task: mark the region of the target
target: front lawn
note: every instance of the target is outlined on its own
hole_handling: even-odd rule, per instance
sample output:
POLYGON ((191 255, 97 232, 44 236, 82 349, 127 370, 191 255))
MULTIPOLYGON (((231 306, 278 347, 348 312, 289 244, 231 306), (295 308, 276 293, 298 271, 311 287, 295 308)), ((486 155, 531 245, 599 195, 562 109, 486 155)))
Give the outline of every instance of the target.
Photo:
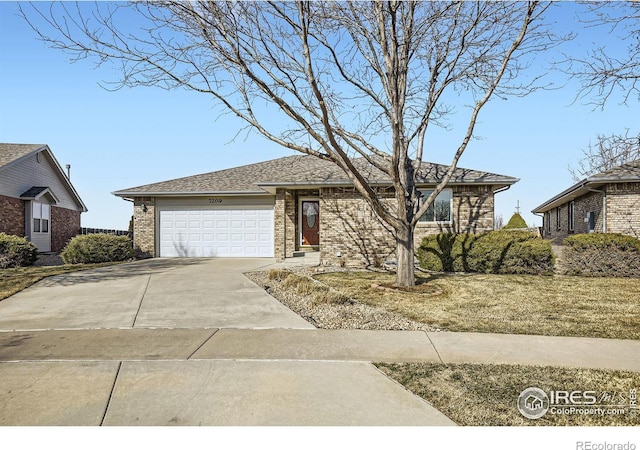
MULTIPOLYGON (((510 365, 458 364, 407 363, 401 364, 380 364, 376 366, 384 373, 397 381, 415 394, 423 398, 459 425, 480 426, 640 426, 640 412, 631 403, 640 385, 640 374, 634 372, 567 368, 510 365), (536 387, 548 394, 552 391, 593 391, 598 406, 574 404, 575 410, 563 408, 550 408, 544 416, 538 419, 528 419, 519 412, 517 403, 520 393, 530 387, 536 387)), ((576 398, 576 402, 593 403, 591 399, 576 398)))
POLYGON ((383 308, 413 320, 449 331, 548 335, 553 336, 574 336, 631 339, 640 339, 640 280, 631 278, 594 278, 567 276, 499 275, 475 274, 445 274, 419 278, 417 288, 406 290, 393 289, 394 274, 350 271, 314 275, 316 280, 359 302, 383 308))
POLYGON ((100 264, 85 264, 52 266, 35 266, 5 269, 0 270, 0 301, 22 290, 47 277, 57 275, 112 265, 115 263, 102 263, 100 264))

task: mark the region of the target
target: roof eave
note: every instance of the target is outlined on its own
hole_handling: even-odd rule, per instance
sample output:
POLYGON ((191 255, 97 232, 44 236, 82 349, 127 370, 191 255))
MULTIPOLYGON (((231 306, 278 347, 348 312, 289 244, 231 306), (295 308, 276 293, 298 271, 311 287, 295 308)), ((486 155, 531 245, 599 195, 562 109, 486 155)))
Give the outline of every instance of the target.
POLYGON ((254 196, 258 195, 265 196, 271 195, 270 193, 263 190, 259 191, 219 191, 197 192, 174 191, 168 192, 140 191, 115 191, 110 194, 123 198, 142 197, 199 197, 222 196, 254 196))
MULTIPOLYGON (((304 183, 292 182, 273 182, 257 183, 257 185, 264 188, 293 187, 300 189, 303 189, 309 187, 353 187, 352 183, 345 181, 337 181, 335 182, 308 182, 304 183)), ((505 186, 514 184, 521 180, 518 178, 505 178, 501 179, 490 179, 475 181, 460 181, 456 180, 448 182, 448 185, 500 185, 505 186)), ((391 181, 369 181, 368 184, 375 186, 392 186, 391 181)), ((417 181, 415 185, 422 186, 434 186, 438 184, 438 181, 417 181)))
POLYGON ((559 206, 589 193, 594 189, 607 183, 606 181, 590 182, 586 180, 583 180, 550 199, 532 210, 532 213, 543 213, 553 209, 559 206))

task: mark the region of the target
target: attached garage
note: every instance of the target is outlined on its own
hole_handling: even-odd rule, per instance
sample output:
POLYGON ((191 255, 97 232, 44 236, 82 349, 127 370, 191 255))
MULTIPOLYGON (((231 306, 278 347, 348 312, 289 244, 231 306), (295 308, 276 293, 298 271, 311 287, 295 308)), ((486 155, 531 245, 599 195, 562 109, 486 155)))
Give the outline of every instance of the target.
POLYGON ((230 210, 160 210, 160 257, 273 257, 273 210, 237 209, 230 210))
POLYGON ((272 198, 247 198, 219 197, 200 199, 158 199, 156 203, 158 225, 158 251, 160 257, 274 257, 274 211, 272 198))

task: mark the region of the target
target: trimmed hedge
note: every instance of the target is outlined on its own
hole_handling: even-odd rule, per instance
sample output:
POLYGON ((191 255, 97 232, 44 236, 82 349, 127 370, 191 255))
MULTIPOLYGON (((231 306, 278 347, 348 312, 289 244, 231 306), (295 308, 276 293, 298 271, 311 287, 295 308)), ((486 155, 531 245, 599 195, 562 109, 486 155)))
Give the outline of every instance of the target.
POLYGON ((507 224, 502 228, 505 229, 524 229, 528 228, 528 226, 526 222, 519 213, 515 213, 510 219, 507 224))
POLYGON ((552 274, 554 269, 554 257, 550 242, 544 240, 527 231, 495 231, 478 235, 474 241, 468 255, 470 268, 475 272, 505 274, 552 274))
POLYGON ((444 233, 439 235, 426 237, 423 241, 418 251, 418 259, 421 267, 426 270, 437 271, 473 272, 503 274, 552 274, 554 269, 554 257, 550 243, 526 231, 494 231, 477 235, 444 233))
POLYGON ((31 265, 37 260, 38 254, 37 247, 25 238, 17 236, 0 233, 0 269, 26 266, 31 265))
POLYGON ((614 277, 640 277, 640 240, 630 236, 612 233, 592 233, 588 234, 580 234, 568 237, 562 242, 565 246, 563 254, 565 266, 565 273, 570 275, 614 277))
POLYGON ((60 255, 66 264, 79 264, 124 261, 134 257, 134 252, 131 240, 126 236, 118 236, 107 234, 89 234, 75 237, 69 242, 60 255))

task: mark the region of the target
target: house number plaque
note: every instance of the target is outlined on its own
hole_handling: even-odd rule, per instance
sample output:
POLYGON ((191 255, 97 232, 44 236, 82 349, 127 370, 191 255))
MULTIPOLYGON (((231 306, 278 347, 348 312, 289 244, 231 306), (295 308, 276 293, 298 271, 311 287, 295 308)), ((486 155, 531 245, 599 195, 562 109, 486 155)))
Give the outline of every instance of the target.
POLYGON ((210 198, 209 200, 209 204, 219 204, 223 203, 223 199, 219 198, 210 198))

